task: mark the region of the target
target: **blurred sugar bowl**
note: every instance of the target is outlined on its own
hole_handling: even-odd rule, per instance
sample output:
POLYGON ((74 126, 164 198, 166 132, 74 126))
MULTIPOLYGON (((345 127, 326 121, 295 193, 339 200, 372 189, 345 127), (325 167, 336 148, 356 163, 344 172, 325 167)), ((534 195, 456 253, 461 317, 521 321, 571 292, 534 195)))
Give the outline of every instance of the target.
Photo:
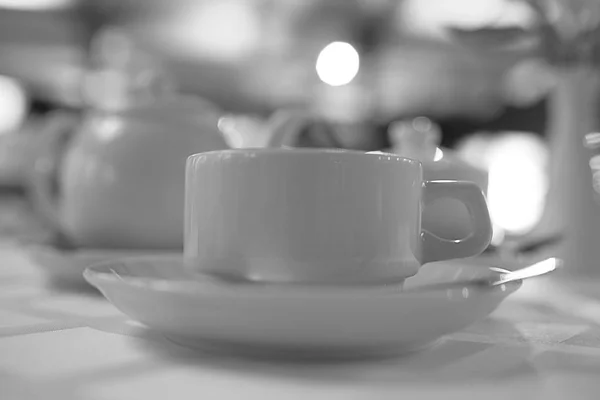
MULTIPOLYGON (((488 173, 466 162, 453 151, 446 148, 440 148, 441 134, 440 128, 427 118, 419 117, 414 119, 403 121, 398 121, 390 125, 389 136, 392 146, 391 152, 408 158, 417 159, 423 164, 424 180, 457 180, 475 182, 482 190, 487 197, 488 179, 488 173)), ((467 211, 464 206, 455 200, 443 198, 427 206, 428 210, 423 216, 425 225, 435 234, 446 238, 459 239, 463 238, 471 232, 467 211)))
POLYGON ((200 152, 224 149, 228 147, 217 128, 218 114, 209 104, 202 100, 172 94, 109 108, 92 107, 80 118, 59 114, 51 117, 44 133, 47 143, 36 161, 31 181, 32 200, 38 212, 49 225, 75 246, 98 248, 179 249, 183 246, 184 175, 186 159, 189 155, 200 152))

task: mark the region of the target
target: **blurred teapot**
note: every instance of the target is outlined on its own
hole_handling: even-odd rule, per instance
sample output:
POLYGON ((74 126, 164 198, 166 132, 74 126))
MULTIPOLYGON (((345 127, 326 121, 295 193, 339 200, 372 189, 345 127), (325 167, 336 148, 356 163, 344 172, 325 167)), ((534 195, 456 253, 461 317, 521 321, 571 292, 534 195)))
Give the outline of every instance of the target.
MULTIPOLYGON (((355 150, 358 143, 360 148, 371 147, 376 140, 356 140, 356 131, 363 131, 359 133, 363 136, 376 135, 372 128, 356 124, 349 125, 330 122, 314 114, 300 110, 281 109, 272 114, 267 120, 249 116, 226 116, 221 119, 219 127, 232 147, 261 147, 265 146, 288 147, 306 147, 347 148, 351 145, 355 150)), ((464 180, 476 183, 486 195, 488 183, 488 176, 487 172, 468 163, 452 150, 440 147, 441 133, 440 128, 427 118, 419 117, 412 120, 398 121, 390 125, 388 135, 393 148, 385 150, 408 158, 419 160, 423 166, 424 178, 428 180, 464 180)))
POLYGON ((43 136, 44 144, 35 162, 30 185, 33 203, 38 212, 64 243, 77 247, 117 248, 178 249, 183 247, 184 175, 186 158, 193 153, 229 148, 216 126, 220 111, 208 101, 178 94, 174 80, 157 59, 145 51, 130 36, 118 29, 106 27, 93 39, 91 46, 91 59, 95 66, 86 73, 81 85, 83 101, 88 106, 81 116, 60 112, 50 116, 43 136))
POLYGON ((381 135, 376 134, 369 122, 333 123, 310 111, 298 110, 284 108, 276 111, 268 118, 255 115, 226 114, 219 119, 219 128, 231 147, 239 148, 275 146, 293 147, 334 148, 366 151, 380 149, 383 141, 381 135))
MULTIPOLYGON (((77 247, 116 248, 181 249, 183 242, 184 179, 185 164, 188 156, 195 153, 229 148, 217 127, 219 111, 207 101, 166 92, 151 95, 146 91, 119 102, 98 102, 80 117, 63 113, 52 115, 44 133, 44 149, 36 160, 30 186, 34 206, 51 228, 64 238, 67 243, 77 247)), ((102 88, 100 78, 96 88, 102 88)))

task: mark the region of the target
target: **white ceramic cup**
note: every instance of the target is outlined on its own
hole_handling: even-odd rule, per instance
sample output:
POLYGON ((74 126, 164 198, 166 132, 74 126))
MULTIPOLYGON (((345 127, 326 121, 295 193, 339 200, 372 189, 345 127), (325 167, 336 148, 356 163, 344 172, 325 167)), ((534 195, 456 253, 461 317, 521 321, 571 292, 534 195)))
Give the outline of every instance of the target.
POLYGON ((422 165, 417 161, 390 154, 373 154, 343 150, 266 148, 217 151, 192 155, 187 159, 186 176, 184 249, 186 268, 196 272, 215 273, 259 281, 289 283, 357 284, 391 282, 400 282, 416 273, 422 264, 433 261, 479 255, 490 243, 492 229, 484 195, 474 183, 454 181, 423 181, 422 165), (444 196, 463 202, 470 213, 472 233, 462 240, 447 240, 428 233, 427 227, 421 228, 421 218, 424 206, 444 196))

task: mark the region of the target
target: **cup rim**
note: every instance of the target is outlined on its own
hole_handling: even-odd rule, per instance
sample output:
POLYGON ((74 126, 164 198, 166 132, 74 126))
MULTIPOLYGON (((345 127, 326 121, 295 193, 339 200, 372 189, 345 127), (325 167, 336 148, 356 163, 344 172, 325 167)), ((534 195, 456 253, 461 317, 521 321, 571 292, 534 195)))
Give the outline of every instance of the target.
POLYGON ((284 148, 275 147, 273 148, 243 148, 218 150, 196 153, 189 156, 187 160, 194 160, 203 157, 211 157, 227 155, 230 156, 247 156, 254 157, 258 155, 262 157, 267 156, 275 156, 286 155, 286 157, 309 156, 320 156, 327 155, 346 158, 349 157, 383 161, 387 161, 417 165, 422 165, 419 160, 402 156, 392 153, 388 153, 377 151, 367 152, 355 150, 324 148, 284 148))

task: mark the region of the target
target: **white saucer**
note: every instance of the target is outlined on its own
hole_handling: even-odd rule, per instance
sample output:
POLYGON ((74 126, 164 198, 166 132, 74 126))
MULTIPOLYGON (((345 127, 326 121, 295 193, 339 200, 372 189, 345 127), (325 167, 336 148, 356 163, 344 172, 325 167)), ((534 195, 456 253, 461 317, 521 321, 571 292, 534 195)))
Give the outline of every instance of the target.
MULTIPOLYGON (((107 299, 128 316, 162 333, 175 342, 194 347, 216 345, 262 353, 296 352, 306 355, 387 355, 407 352, 425 347, 446 335, 461 330, 490 314, 508 296, 521 286, 521 282, 514 282, 497 288, 461 288, 449 290, 402 292, 398 286, 374 287, 330 287, 287 285, 273 285, 219 282, 206 277, 192 276, 182 271, 182 259, 178 257, 159 257, 155 258, 131 258, 102 263, 88 268, 84 274, 85 278, 102 292, 107 299)), ((467 279, 495 273, 486 266, 446 262, 424 265, 418 275, 407 280, 404 287, 414 288, 432 283, 467 279)))
MULTIPOLYGON (((83 277, 83 273, 87 267, 102 262, 114 259, 119 259, 131 257, 144 257, 165 254, 154 251, 120 249, 66 249, 46 244, 31 244, 20 246, 26 257, 52 282, 60 285, 75 286, 88 285, 83 277)), ((178 254, 173 251, 173 255, 178 254)))

